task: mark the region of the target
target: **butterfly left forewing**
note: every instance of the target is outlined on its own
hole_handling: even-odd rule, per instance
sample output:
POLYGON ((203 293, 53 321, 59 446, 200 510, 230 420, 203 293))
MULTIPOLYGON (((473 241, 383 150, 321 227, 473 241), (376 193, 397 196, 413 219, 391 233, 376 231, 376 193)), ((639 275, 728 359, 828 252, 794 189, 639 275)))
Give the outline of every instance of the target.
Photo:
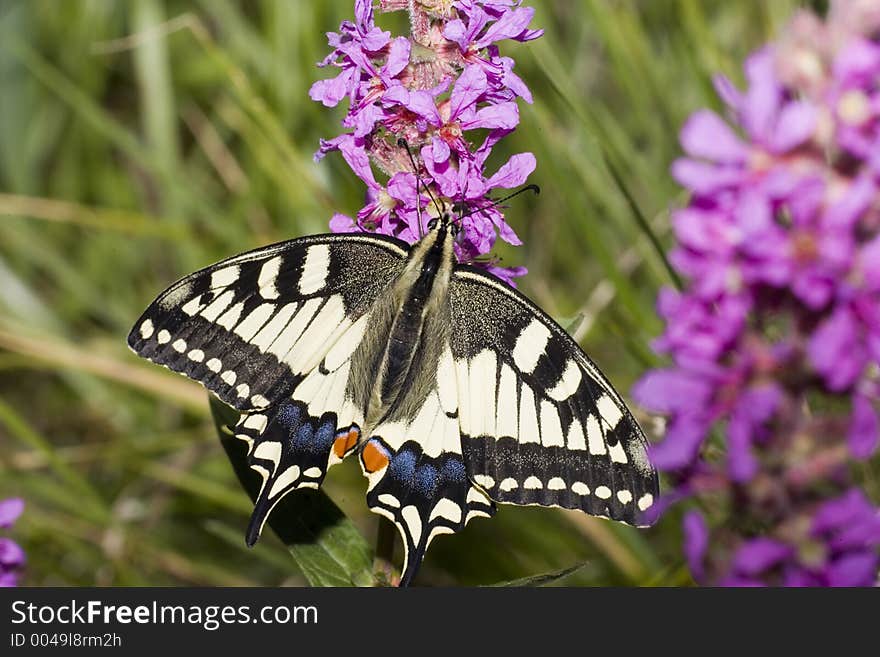
POLYGON ((367 401, 366 382, 370 376, 389 319, 388 306, 394 303, 389 293, 408 256, 408 246, 394 238, 353 234, 315 236, 292 240, 238 255, 187 276, 170 287, 150 305, 129 334, 129 346, 138 354, 202 383, 223 401, 244 412, 234 429, 234 435, 248 444, 248 463, 263 479, 247 534, 248 544, 254 544, 271 509, 292 489, 320 486, 328 469, 358 447, 367 401))
POLYGON ((644 435, 617 392, 572 339, 555 322, 522 295, 494 277, 469 267, 458 267, 450 284, 451 337, 459 394, 462 449, 470 478, 495 501, 514 504, 531 504, 572 508, 636 525, 649 524, 645 514, 658 495, 658 478, 648 459, 644 435))
POLYGON ((287 397, 347 329, 372 306, 378 297, 399 274, 409 250, 405 244, 393 238, 352 234, 316 236, 291 240, 232 257, 187 276, 168 288, 150 305, 129 334, 128 344, 136 353, 204 384, 224 402, 242 411, 265 408, 287 397))

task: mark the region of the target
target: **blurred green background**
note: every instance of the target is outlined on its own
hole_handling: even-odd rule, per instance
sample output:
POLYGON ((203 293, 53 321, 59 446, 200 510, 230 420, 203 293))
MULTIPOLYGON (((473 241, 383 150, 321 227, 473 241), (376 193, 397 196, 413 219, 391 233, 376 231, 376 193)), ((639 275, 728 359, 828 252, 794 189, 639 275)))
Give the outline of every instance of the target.
MULTIPOLYGON (((218 259, 273 241, 324 231, 333 212, 356 213, 365 191, 337 154, 313 164, 318 138, 336 136, 345 107, 329 110, 307 98, 310 84, 329 73, 314 66, 328 51, 324 34, 354 14, 351 1, 107 0, 4 0, 0 5, 0 497, 23 496, 28 507, 12 534, 29 554, 24 585, 300 585, 308 582, 279 540, 268 532, 254 550, 245 549, 243 535, 251 506, 217 440, 203 388, 128 353, 124 337, 143 309, 170 282, 218 259)), ((668 211, 683 198, 668 172, 684 117, 701 106, 719 107, 710 83, 717 71, 741 81, 740 60, 783 24, 798 2, 681 0, 536 0, 533 27, 546 29, 545 37, 527 44, 501 43, 535 96, 534 106, 521 103, 521 126, 492 155, 496 166, 514 152, 532 151, 539 166, 529 181, 541 185, 542 195, 515 200, 506 215, 526 245, 498 250, 508 264, 524 264, 531 270, 519 287, 565 324, 579 316, 575 336, 624 393, 646 368, 658 362, 648 346, 662 328, 652 308, 656 290, 672 281, 644 225, 665 249, 669 246, 668 211)), ((432 543, 417 583, 439 585, 488 584, 586 564, 561 582, 572 585, 677 585, 691 583, 681 555, 677 512, 644 532, 570 511, 503 506, 494 520, 475 520, 464 532, 432 543)), ((363 479, 354 458, 332 470, 323 488, 373 545, 380 519, 365 508, 363 479)), ((378 15, 379 25, 403 33, 405 15, 378 15)), ((657 435, 658 424, 640 414, 646 432, 657 435)))

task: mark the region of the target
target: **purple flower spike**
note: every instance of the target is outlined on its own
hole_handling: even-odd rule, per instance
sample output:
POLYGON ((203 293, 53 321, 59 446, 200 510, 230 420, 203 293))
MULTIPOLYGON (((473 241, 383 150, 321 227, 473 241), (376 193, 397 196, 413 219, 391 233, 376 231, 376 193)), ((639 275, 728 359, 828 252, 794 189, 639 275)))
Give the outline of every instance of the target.
POLYGON ((371 0, 355 0, 355 23, 343 22, 338 33, 327 34, 332 53, 318 65, 341 69, 335 77, 313 83, 309 97, 331 108, 347 97, 350 109, 341 124, 353 132, 322 141, 315 161, 332 151, 340 151, 351 168, 367 185, 366 203, 354 219, 338 214, 330 220, 331 231, 342 232, 361 230, 393 235, 412 243, 425 233, 425 225, 419 225, 419 216, 434 212, 428 205, 431 195, 447 208, 464 205, 455 251, 459 261, 483 267, 513 286, 513 279, 526 273, 523 267, 501 267, 497 258, 490 255, 497 236, 514 245, 522 244, 491 197, 493 190, 521 186, 536 165, 532 153, 517 154, 490 177, 483 170, 494 145, 520 123, 516 97, 532 102, 530 91, 513 70, 513 59, 501 56, 496 43, 506 40, 531 41, 544 33, 528 28, 535 10, 502 0, 458 0, 449 6, 426 8, 420 3, 380 0, 380 11, 406 10, 410 13, 411 37, 393 37, 375 26, 371 0), (402 137, 422 159, 415 172, 404 148, 397 145, 402 137), (481 145, 472 143, 474 130, 489 131, 481 145), (419 47, 418 62, 411 57, 414 45, 419 47), (418 179, 431 189, 423 196, 418 179))
MULTIPOLYGON (((17 585, 20 573, 26 561, 25 553, 18 544, 11 539, 4 537, 0 537, 0 587, 11 587, 17 585)), ((11 498, 0 501, 0 529, 10 529, 24 510, 24 501, 20 498, 11 498)))
POLYGON ((679 132, 684 156, 672 163, 672 176, 691 193, 687 205, 671 213, 676 244, 668 258, 685 283, 681 291, 661 290, 657 306, 666 328, 653 347, 672 362, 645 374, 632 390, 635 398, 648 410, 667 416, 664 437, 650 450, 655 466, 667 472, 676 489, 664 495, 668 500, 700 499, 705 514, 686 514, 684 552, 696 580, 713 585, 868 586, 876 581, 880 559, 880 512, 852 482, 851 460, 871 458, 880 442, 880 122, 880 15, 862 0, 834 0, 826 21, 802 10, 781 38, 752 54, 745 62, 746 88, 740 89, 723 76, 714 78, 717 93, 728 110, 723 117, 707 109, 694 112, 679 132))

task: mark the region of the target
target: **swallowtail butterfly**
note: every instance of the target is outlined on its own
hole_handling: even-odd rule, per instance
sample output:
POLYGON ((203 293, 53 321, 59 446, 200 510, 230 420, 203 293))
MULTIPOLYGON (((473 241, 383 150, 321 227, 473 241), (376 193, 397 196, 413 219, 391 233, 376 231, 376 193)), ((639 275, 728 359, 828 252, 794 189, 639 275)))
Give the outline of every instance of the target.
POLYGON ((237 255, 185 277, 164 291, 147 309, 129 334, 128 345, 139 355, 198 381, 242 414, 233 432, 249 446, 248 463, 264 479, 245 538, 253 546, 273 506, 293 489, 320 486, 329 468, 355 453, 368 480, 367 502, 371 510, 390 519, 399 529, 405 550, 401 585, 412 580, 433 537, 461 530, 472 518, 494 515, 496 503, 566 507, 640 526, 658 493, 658 477, 647 456, 645 437, 618 393, 567 333, 526 297, 485 271, 457 263, 453 251, 455 227, 445 216, 415 245, 377 234, 329 234, 294 239, 237 255))

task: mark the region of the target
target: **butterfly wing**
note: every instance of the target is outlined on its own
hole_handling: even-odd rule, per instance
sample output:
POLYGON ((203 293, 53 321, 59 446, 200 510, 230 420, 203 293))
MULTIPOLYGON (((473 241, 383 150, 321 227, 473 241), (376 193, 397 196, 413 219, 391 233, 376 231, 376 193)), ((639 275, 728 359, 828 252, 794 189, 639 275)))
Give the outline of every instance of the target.
POLYGON ((389 320, 387 291, 404 267, 409 248, 397 239, 349 234, 301 238, 258 249, 217 263, 182 279, 163 292, 143 314, 129 336, 129 345, 140 355, 201 382, 225 402, 243 411, 233 434, 248 444, 248 465, 262 476, 262 484, 246 535, 247 544, 254 545, 271 510, 288 493, 301 487, 319 487, 329 467, 357 449, 367 403, 366 371, 374 366, 380 346, 376 340, 364 340, 369 328, 375 336, 387 332, 389 320))
POLYGON ((371 309, 346 330, 319 362, 293 390, 290 396, 264 410, 243 414, 234 430, 234 435, 248 444, 248 460, 250 467, 261 475, 262 483, 246 535, 248 546, 255 543, 271 510, 288 493, 299 488, 320 486, 329 468, 342 460, 359 446, 367 401, 365 388, 358 383, 364 379, 359 372, 375 362, 378 345, 373 341, 363 339, 368 326, 381 333, 388 330, 388 325, 381 324, 383 315, 371 309))
POLYGON ((599 370, 562 328, 520 293, 493 277, 468 266, 459 266, 450 282, 451 342, 457 379, 462 450, 469 478, 496 502, 570 508, 640 526, 647 524, 644 514, 658 496, 658 477, 648 459, 646 439, 622 399, 599 370))
POLYGON ((468 479, 459 431, 458 404, 453 358, 449 342, 450 319, 447 307, 443 308, 426 321, 405 388, 406 392, 372 431, 360 454, 362 469, 368 480, 367 503, 371 510, 390 519, 398 527, 404 548, 401 586, 407 586, 416 574, 429 544, 437 535, 458 532, 474 517, 494 515, 495 507, 491 500, 468 479))
POLYGON ((260 410, 288 397, 348 329, 368 310, 379 295, 402 270, 409 246, 393 238, 373 235, 345 234, 300 238, 257 249, 214 264, 174 283, 147 308, 128 336, 128 345, 139 355, 202 383, 223 401, 241 411, 260 410))

